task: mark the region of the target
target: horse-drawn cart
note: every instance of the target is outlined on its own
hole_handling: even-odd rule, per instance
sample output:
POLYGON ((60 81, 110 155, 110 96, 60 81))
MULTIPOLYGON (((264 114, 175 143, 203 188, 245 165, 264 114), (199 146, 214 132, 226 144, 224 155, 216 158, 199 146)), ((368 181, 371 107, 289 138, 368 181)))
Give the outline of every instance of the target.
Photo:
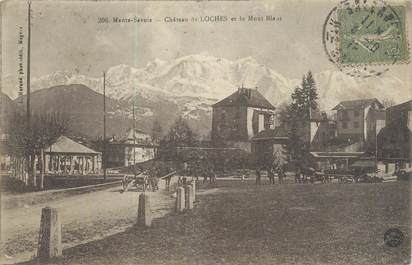
POLYGON ((139 190, 146 191, 148 184, 148 178, 146 175, 140 174, 138 175, 125 175, 123 178, 122 182, 122 186, 123 192, 126 192, 129 188, 134 187, 135 187, 139 190))
POLYGON ((153 192, 154 191, 158 190, 158 178, 154 176, 150 177, 147 173, 148 172, 143 172, 138 175, 133 175, 129 174, 124 176, 122 182, 123 193, 124 192, 126 192, 129 188, 134 187, 138 190, 140 190, 144 192, 149 188, 151 188, 153 192))

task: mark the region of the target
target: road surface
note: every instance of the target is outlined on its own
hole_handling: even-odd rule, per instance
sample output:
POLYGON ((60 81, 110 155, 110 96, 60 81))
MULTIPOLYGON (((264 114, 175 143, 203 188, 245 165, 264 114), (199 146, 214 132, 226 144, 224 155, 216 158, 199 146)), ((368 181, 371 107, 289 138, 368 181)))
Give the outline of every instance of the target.
MULTIPOLYGON (((67 248, 76 245, 97 239, 123 231, 131 226, 136 222, 138 205, 138 192, 132 189, 124 193, 120 193, 120 187, 116 187, 105 190, 65 198, 43 204, 28 206, 21 208, 3 210, 1 218, 1 251, 0 264, 10 264, 27 260, 33 257, 36 253, 39 227, 40 227, 41 209, 47 205, 58 209, 62 225, 62 238, 63 248, 67 248)), ((174 200, 168 193, 164 191, 164 181, 160 181, 160 191, 156 192, 146 192, 151 197, 152 215, 154 219, 162 216, 171 211, 174 205, 174 200)))

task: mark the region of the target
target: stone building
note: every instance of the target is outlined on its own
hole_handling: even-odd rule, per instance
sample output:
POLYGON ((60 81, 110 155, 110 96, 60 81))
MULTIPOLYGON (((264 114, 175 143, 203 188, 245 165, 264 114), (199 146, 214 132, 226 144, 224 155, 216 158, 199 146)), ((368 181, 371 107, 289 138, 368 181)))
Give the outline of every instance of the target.
POLYGON ((342 101, 332 109, 337 111, 337 137, 343 139, 349 139, 353 142, 361 141, 366 142, 369 140, 368 129, 377 121, 371 118, 368 114, 372 111, 376 111, 381 110, 385 107, 375 98, 370 99, 354 100, 342 101))
POLYGON ((217 144, 223 144, 240 148, 249 152, 251 152, 251 144, 250 139, 255 136, 260 132, 266 129, 274 129, 274 115, 275 107, 256 89, 245 88, 241 87, 237 91, 213 105, 212 118, 212 133, 211 137, 213 142, 217 144))

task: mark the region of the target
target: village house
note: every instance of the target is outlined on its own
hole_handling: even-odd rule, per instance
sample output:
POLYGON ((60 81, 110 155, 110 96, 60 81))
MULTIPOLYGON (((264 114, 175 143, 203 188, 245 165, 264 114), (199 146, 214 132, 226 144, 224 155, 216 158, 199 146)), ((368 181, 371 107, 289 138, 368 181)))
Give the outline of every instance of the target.
POLYGON ((108 168, 113 168, 127 166, 153 159, 156 153, 157 147, 153 142, 151 136, 142 131, 135 129, 133 133, 133 129, 129 129, 126 134, 126 136, 118 139, 115 136, 110 139, 108 144, 106 148, 107 152, 107 157, 106 162, 108 168))
POLYGON ((401 104, 390 107, 386 110, 386 127, 379 132, 377 141, 378 153, 378 159, 386 164, 396 164, 400 167, 411 167, 412 165, 412 100, 410 100, 401 104))
POLYGON ((251 152, 251 144, 250 140, 260 132, 266 129, 274 129, 274 120, 275 108, 257 89, 253 89, 241 87, 234 93, 218 102, 212 106, 212 133, 211 138, 214 143, 222 143, 233 147, 237 147, 249 152, 251 152))
POLYGON ((342 101, 332 109, 336 110, 337 132, 337 136, 338 138, 347 140, 351 143, 358 142, 368 142, 370 135, 376 135, 375 133, 371 133, 371 128, 376 128, 376 119, 380 117, 379 115, 370 115, 370 112, 378 111, 383 109, 385 107, 375 98, 370 99, 342 101))

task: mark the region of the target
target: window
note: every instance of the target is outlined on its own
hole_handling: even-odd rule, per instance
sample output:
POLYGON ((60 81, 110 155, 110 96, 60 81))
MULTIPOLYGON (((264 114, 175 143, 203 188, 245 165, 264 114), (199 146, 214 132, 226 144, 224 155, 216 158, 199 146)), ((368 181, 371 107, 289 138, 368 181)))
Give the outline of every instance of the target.
POLYGON ((360 113, 359 111, 355 110, 354 112, 354 116, 357 117, 359 117, 360 113))
POLYGON ((342 128, 345 129, 349 126, 348 125, 347 122, 342 122, 342 128))
POLYGON ((354 122, 353 125, 354 128, 359 128, 359 122, 354 122))
POLYGON ((348 114, 347 110, 342 110, 341 119, 341 120, 345 120, 348 119, 348 114))
POLYGON ((264 116, 264 127, 265 129, 269 129, 272 125, 273 123, 273 119, 272 115, 267 114, 265 115, 264 116))

